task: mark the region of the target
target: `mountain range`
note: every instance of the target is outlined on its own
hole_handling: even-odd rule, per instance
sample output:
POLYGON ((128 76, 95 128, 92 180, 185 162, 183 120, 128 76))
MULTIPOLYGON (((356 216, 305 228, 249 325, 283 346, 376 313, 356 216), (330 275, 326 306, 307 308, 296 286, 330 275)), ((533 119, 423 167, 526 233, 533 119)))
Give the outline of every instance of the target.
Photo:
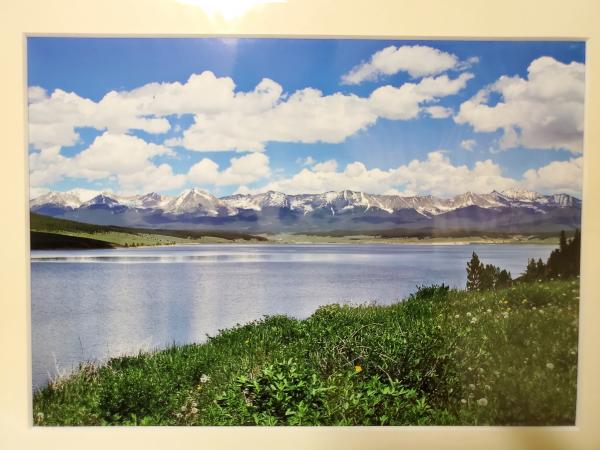
POLYGON ((545 195, 517 188, 505 191, 480 194, 468 192, 453 197, 378 195, 348 190, 311 194, 290 195, 273 191, 257 194, 239 194, 218 198, 206 191, 196 188, 186 190, 174 197, 153 193, 131 196, 122 196, 105 192, 91 197, 89 192, 75 190, 64 192, 49 192, 30 200, 30 210, 40 214, 97 224, 159 228, 204 229, 222 229, 255 232, 317 232, 340 231, 356 232, 397 228, 442 230, 461 229, 485 230, 505 232, 535 232, 577 228, 581 221, 581 200, 564 193, 545 195))

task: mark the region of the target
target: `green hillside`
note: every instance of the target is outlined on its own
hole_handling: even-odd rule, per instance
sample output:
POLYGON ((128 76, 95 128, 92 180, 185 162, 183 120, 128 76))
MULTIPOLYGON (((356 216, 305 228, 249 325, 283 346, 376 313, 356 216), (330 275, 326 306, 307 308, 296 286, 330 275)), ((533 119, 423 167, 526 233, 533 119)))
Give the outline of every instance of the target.
MULTIPOLYGON (((181 243, 212 243, 244 241, 267 241, 266 237, 234 232, 213 231, 148 229, 98 225, 85 223, 62 219, 31 213, 30 218, 30 230, 34 232, 55 234, 75 238, 69 242, 74 246, 76 238, 82 238, 109 243, 113 246, 120 247, 155 245, 169 245, 181 243)), ((56 241, 60 248, 67 248, 58 239, 50 241, 48 236, 42 237, 38 236, 32 240, 32 249, 52 248, 51 243, 56 241), (43 241, 42 247, 35 247, 43 241)), ((82 243, 80 248, 94 248, 82 243)))

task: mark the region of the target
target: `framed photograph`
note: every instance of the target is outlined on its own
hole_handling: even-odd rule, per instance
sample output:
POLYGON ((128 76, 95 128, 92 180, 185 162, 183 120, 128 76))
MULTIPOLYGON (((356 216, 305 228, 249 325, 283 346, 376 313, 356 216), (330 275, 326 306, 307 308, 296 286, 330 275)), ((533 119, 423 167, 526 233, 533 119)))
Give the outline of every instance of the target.
MULTIPOLYGON (((387 1, 367 9, 352 7, 329 25, 308 19, 334 6, 295 2, 221 7, 195 2, 155 2, 143 9, 149 21, 141 30, 119 20, 104 24, 101 9, 88 32, 72 16, 60 31, 11 27, 7 56, 25 64, 12 77, 22 88, 11 105, 24 113, 7 141, 16 148, 6 156, 16 185, 23 185, 23 221, 14 224, 8 251, 24 264, 7 267, 7 296, 22 299, 8 305, 6 333, 24 331, 12 361, 27 375, 12 383, 23 387, 20 397, 12 394, 23 416, 3 422, 13 443, 35 446, 38 439, 66 442, 83 432, 99 444, 162 445, 177 436, 182 447, 201 438, 229 448, 253 439, 258 448, 278 447, 292 438, 297 448, 314 448, 313 440, 334 445, 393 447, 404 439, 426 449, 461 442, 492 448, 532 448, 552 439, 562 448, 594 448, 600 437, 592 427, 597 389, 598 358, 593 353, 594 330, 588 325, 597 309, 589 260, 596 246, 593 184, 595 131, 591 125, 599 103, 593 95, 595 36, 589 17, 595 6, 581 1, 582 17, 550 10, 555 32, 542 19, 526 29, 514 22, 489 22, 487 34, 459 32, 457 24, 398 28, 378 18, 377 12, 419 14, 387 1), (297 16, 288 33, 262 22, 279 23, 297 16)), ((503 15, 517 10, 508 3, 503 15)))

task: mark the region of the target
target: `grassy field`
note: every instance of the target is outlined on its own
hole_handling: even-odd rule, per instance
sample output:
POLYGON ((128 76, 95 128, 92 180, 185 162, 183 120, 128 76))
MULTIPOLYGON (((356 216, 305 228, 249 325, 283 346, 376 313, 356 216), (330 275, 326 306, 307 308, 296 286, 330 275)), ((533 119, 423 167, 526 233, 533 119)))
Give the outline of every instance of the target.
POLYGON ((323 306, 305 321, 277 316, 223 331, 203 344, 182 346, 136 356, 112 359, 102 366, 84 365, 68 378, 58 379, 33 395, 34 424, 41 425, 426 425, 573 425, 575 418, 579 287, 578 280, 521 283, 504 290, 480 292, 455 291, 442 287, 422 288, 406 300, 390 306, 323 306))
MULTIPOLYGON (((130 246, 143 246, 166 245, 189 243, 220 243, 243 242, 256 242, 267 241, 265 237, 252 235, 243 233, 214 231, 148 229, 98 225, 54 218, 37 214, 31 212, 30 219, 30 228, 32 232, 36 232, 66 236, 77 239, 92 240, 106 242, 115 247, 130 246)), ((64 242, 56 238, 57 247, 64 248, 64 242)), ((85 242, 81 243, 81 248, 87 248, 85 242)), ((74 239, 70 239, 68 243, 74 243, 74 239)), ((51 241, 44 243, 50 245, 51 241)), ((46 246, 37 248, 50 248, 46 246)))

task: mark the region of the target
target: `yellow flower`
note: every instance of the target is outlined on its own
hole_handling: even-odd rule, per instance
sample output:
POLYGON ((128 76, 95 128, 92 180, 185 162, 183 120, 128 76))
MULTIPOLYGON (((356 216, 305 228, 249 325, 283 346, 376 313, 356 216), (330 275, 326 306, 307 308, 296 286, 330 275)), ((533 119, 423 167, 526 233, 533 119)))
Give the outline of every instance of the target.
POLYGON ((355 373, 359 373, 363 371, 363 369, 360 364, 356 364, 354 367, 355 373))

